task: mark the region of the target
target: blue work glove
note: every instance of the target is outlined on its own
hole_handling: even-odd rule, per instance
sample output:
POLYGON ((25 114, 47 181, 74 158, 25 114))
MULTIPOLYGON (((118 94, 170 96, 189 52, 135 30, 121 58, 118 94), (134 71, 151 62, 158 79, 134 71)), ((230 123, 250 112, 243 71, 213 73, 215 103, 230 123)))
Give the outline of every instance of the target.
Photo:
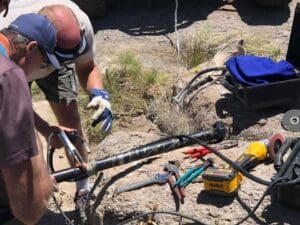
POLYGON ((95 127, 98 123, 102 122, 101 127, 101 131, 104 132, 108 132, 111 130, 112 126, 112 119, 111 105, 109 101, 109 94, 107 91, 99 89, 91 89, 90 101, 87 106, 88 109, 95 109, 96 111, 91 117, 93 121, 91 126, 95 127))

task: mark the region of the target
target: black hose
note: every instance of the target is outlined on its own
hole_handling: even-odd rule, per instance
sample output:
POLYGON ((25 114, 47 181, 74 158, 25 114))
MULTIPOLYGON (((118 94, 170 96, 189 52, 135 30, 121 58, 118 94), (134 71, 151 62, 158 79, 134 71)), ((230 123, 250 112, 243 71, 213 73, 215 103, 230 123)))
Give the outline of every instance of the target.
POLYGON ((222 67, 214 67, 202 70, 203 71, 198 72, 186 86, 187 87, 191 85, 198 77, 206 73, 214 71, 222 71, 226 70, 226 67, 224 66, 220 66, 222 67))
MULTIPOLYGON (((135 148, 126 152, 110 157, 105 158, 90 162, 88 169, 85 171, 83 171, 78 168, 72 168, 64 170, 59 171, 53 174, 54 178, 59 183, 71 179, 76 180, 80 180, 95 174, 96 172, 131 162, 137 160, 160 154, 189 145, 196 143, 192 139, 186 138, 187 136, 175 136, 163 139, 141 146, 135 148)), ((192 134, 190 136, 199 140, 213 142, 220 142, 225 138, 228 133, 228 128, 227 130, 222 122, 216 122, 214 128, 192 134)))
POLYGON ((59 132, 54 132, 50 134, 47 140, 47 162, 48 168, 51 174, 52 172, 53 174, 54 170, 53 159, 53 155, 55 150, 56 149, 51 146, 50 147, 50 143, 53 137, 53 135, 57 134, 59 132))

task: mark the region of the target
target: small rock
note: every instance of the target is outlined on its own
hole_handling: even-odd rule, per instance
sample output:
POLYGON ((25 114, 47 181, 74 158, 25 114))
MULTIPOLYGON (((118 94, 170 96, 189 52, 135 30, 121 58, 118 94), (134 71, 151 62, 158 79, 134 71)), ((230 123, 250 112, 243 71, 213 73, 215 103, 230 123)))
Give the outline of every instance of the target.
POLYGON ((121 121, 119 125, 121 126, 119 127, 128 128, 130 127, 130 123, 126 121, 122 121, 122 123, 121 121))
POLYGON ((267 119, 261 119, 256 123, 261 126, 265 126, 267 123, 267 119))

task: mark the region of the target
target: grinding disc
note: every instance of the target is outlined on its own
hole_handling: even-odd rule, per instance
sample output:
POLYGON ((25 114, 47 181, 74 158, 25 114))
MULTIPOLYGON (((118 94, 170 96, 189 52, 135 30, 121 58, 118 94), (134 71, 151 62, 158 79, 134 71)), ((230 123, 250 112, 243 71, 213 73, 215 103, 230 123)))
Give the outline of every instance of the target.
POLYGON ((284 142, 284 138, 281 134, 277 133, 278 134, 273 135, 271 139, 269 141, 268 146, 268 150, 269 156, 274 162, 275 156, 277 152, 280 148, 284 142))
POLYGON ((290 131, 295 132, 299 132, 300 130, 300 110, 294 109, 286 112, 283 117, 281 123, 283 128, 290 131))

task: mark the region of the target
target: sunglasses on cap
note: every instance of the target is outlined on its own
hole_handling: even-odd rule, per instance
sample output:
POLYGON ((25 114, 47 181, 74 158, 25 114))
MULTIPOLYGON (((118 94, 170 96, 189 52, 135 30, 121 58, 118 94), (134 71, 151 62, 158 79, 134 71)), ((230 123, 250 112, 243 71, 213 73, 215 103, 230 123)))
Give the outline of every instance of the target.
POLYGON ((6 17, 8 13, 9 8, 10 0, 7 0, 2 3, 3 4, 5 8, 5 13, 4 11, 3 17, 6 17))
POLYGON ((76 58, 85 53, 86 53, 89 48, 86 38, 83 31, 82 33, 81 31, 81 40, 80 42, 75 48, 71 49, 67 49, 56 47, 55 46, 54 53, 55 55, 60 62, 64 64, 69 64, 74 62, 76 58))

